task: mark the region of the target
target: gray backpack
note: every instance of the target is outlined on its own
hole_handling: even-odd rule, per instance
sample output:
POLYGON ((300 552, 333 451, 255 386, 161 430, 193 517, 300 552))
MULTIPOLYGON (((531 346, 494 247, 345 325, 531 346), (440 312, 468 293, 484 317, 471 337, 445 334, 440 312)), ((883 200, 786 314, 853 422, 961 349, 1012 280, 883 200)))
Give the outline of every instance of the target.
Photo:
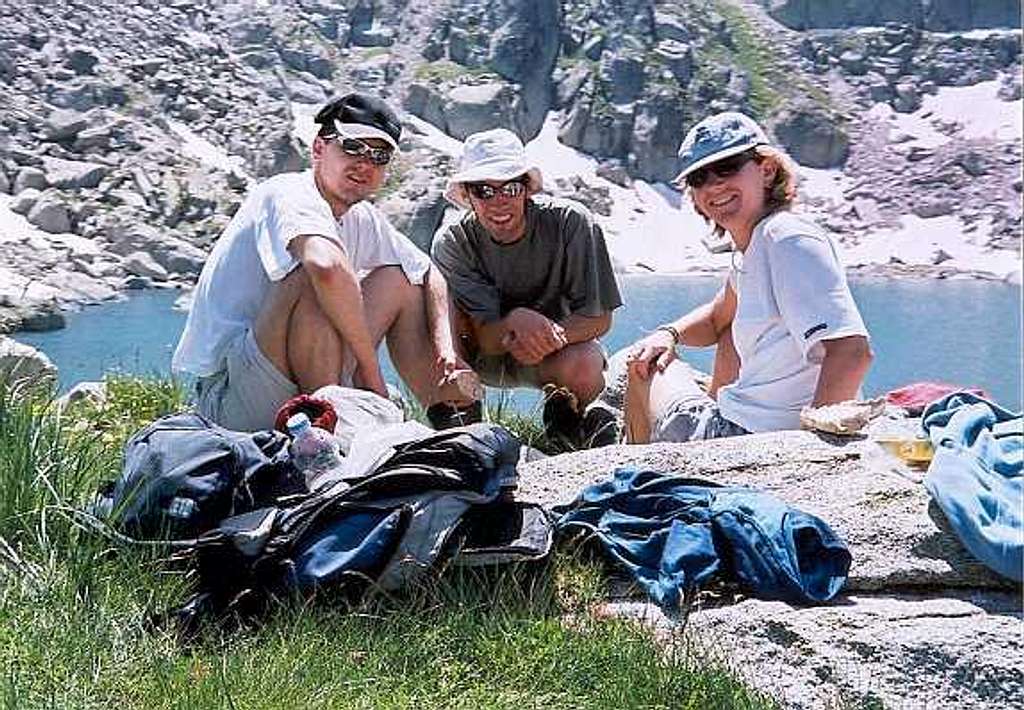
POLYGON ((192 539, 215 527, 226 518, 279 502, 293 495, 306 493, 304 480, 290 462, 287 450, 288 436, 276 431, 246 433, 227 430, 194 413, 177 413, 160 418, 133 435, 125 445, 123 470, 117 481, 109 481, 102 487, 91 512, 105 519, 122 533, 139 540, 179 540, 192 539))

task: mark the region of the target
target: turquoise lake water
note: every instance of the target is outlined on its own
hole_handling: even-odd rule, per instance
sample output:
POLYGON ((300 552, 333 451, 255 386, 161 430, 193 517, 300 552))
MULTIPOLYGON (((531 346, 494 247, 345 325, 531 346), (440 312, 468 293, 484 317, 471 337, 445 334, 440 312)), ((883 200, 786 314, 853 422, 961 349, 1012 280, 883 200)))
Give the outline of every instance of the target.
MULTIPOLYGON (((864 280, 852 282, 852 289, 871 334, 876 357, 865 383, 865 394, 874 395, 914 381, 935 380, 985 388, 1002 405, 1020 410, 1022 399, 1021 287, 982 281, 920 281, 864 280)), ((93 307, 68 315, 66 329, 49 333, 17 333, 17 339, 42 350, 59 366, 62 389, 79 381, 100 379, 103 373, 114 369, 139 374, 167 374, 173 349, 184 324, 185 314, 171 307, 179 292, 156 291, 139 294, 125 301, 93 307)), ((611 352, 632 342, 653 328, 710 298, 719 287, 719 279, 655 275, 632 275, 619 277, 626 305, 616 313, 613 329, 603 340, 611 352)), ((686 349, 685 358, 699 368, 709 369, 712 351, 686 349)), ((516 394, 517 407, 530 408, 537 398, 525 392, 516 394)))

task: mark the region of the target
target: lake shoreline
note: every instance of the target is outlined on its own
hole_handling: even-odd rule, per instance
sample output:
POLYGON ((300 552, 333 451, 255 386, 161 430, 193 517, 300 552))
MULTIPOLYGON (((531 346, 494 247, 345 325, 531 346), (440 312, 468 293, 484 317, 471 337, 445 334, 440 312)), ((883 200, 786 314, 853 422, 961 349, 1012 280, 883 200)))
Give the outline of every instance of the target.
MULTIPOLYGON (((970 279, 926 280, 877 278, 852 274, 849 282, 871 335, 877 358, 865 382, 865 395, 877 395, 914 381, 931 380, 981 387, 1010 408, 1020 407, 1021 287, 970 279)), ((168 376, 171 356, 186 318, 188 290, 180 289, 151 289, 132 292, 133 297, 105 303, 103 308, 86 307, 67 316, 67 327, 56 331, 19 333, 16 340, 41 350, 58 366, 62 389, 81 381, 95 381, 112 370, 168 376)), ((609 354, 630 344, 656 327, 709 300, 721 285, 721 274, 675 275, 642 273, 623 275, 620 281, 624 305, 614 318, 612 329, 602 340, 609 354)), ((706 370, 711 366, 712 348, 685 348, 684 359, 693 366, 706 370)))
MULTIPOLYGON (((180 292, 179 300, 185 305, 174 307, 187 311, 195 283, 171 281, 152 283, 143 288, 126 288, 116 291, 101 299, 75 298, 73 294, 67 294, 65 298, 42 302, 23 304, 12 304, 6 299, 0 299, 0 334, 16 338, 19 334, 58 331, 67 325, 64 316, 96 307, 124 301, 139 295, 173 291, 180 292), (18 323, 20 319, 4 317, 5 312, 32 310, 35 317, 31 319, 22 318, 19 322, 26 323, 29 327, 4 328, 5 323, 18 323)), ((981 282, 1022 288, 1022 271, 1013 271, 1005 278, 987 271, 958 269, 938 265, 896 264, 880 265, 874 264, 846 268, 846 272, 851 284, 862 281, 902 283, 936 281, 981 282)), ((709 266, 680 271, 662 271, 636 267, 616 271, 616 277, 625 279, 651 277, 668 280, 679 279, 722 279, 729 267, 709 266)))

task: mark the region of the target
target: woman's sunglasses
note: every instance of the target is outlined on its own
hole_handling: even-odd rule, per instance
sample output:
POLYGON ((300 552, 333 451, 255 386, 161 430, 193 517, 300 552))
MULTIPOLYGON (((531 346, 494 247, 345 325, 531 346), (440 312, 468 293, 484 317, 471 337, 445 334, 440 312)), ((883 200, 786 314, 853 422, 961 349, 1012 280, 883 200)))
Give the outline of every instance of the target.
POLYGON ((692 172, 686 176, 685 181, 686 185, 691 188, 698 188, 704 185, 714 175, 724 179, 734 176, 749 162, 755 159, 755 153, 749 150, 742 153, 719 160, 692 172))
POLYGON ((526 187, 524 180, 522 178, 506 182, 499 187, 494 187, 485 183, 468 183, 465 188, 477 199, 485 201, 490 200, 500 194, 508 198, 516 198, 524 194, 526 187))
POLYGON ((352 157, 365 158, 377 166, 385 166, 391 161, 393 153, 390 149, 374 147, 359 139, 339 136, 334 136, 336 140, 344 153, 352 157))

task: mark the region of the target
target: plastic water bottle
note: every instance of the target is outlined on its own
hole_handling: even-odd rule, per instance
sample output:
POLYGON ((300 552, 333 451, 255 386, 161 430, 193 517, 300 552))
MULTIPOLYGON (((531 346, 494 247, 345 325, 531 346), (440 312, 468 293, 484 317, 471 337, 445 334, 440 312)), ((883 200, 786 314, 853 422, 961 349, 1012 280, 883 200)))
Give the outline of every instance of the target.
POLYGON ((297 413, 288 419, 286 425, 292 439, 289 450, 293 464, 304 474, 308 486, 312 489, 315 478, 341 465, 342 461, 337 440, 330 432, 312 425, 307 415, 303 413, 297 413))

